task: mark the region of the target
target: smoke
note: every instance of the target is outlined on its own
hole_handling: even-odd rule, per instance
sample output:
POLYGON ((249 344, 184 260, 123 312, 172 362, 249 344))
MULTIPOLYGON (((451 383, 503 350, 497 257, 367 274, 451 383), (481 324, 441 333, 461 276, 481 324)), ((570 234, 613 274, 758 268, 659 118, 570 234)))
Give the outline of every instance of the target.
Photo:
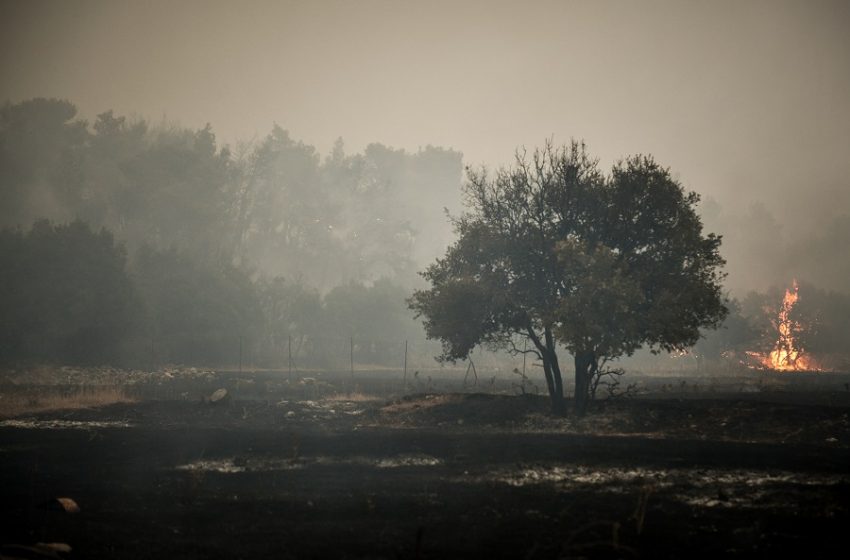
MULTIPOLYGON (((15 103, 40 96, 71 99, 90 122, 106 108, 153 123, 172 119, 195 131, 212 122, 220 146, 264 137, 274 121, 322 155, 331 153, 336 137, 344 137, 348 153, 361 154, 375 140, 412 155, 428 144, 462 151, 467 166, 510 164, 516 147, 582 137, 605 164, 632 153, 651 153, 678 176, 685 186, 706 196, 703 208, 707 228, 724 235, 731 291, 735 294, 787 283, 792 275, 830 289, 847 291, 848 212, 850 192, 850 4, 838 0, 683 3, 678 1, 628 2, 568 2, 541 0, 518 6, 512 2, 432 2, 400 5, 391 1, 345 2, 134 2, 83 0, 74 2, 0 1, 0 99, 15 103)), ((418 263, 435 254, 446 237, 439 211, 414 230, 418 263)), ((34 215, 63 217, 63 201, 44 197, 34 215)), ((422 190, 405 202, 412 208, 447 205, 422 190)))
POLYGON ((734 296, 741 298, 751 290, 762 291, 772 288, 789 286, 793 279, 827 290, 850 294, 850 213, 842 212, 847 206, 838 205, 833 211, 813 212, 803 205, 798 215, 781 219, 762 203, 753 203, 745 207, 722 206, 714 199, 708 199, 700 205, 706 229, 723 235, 722 253, 727 260, 727 287, 734 296))

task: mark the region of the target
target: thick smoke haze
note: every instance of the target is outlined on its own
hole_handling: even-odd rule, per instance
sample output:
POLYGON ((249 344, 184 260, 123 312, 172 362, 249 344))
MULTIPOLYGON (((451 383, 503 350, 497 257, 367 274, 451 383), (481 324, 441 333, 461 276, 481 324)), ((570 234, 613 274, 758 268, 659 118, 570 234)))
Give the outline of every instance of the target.
POLYGON ((492 558, 830 558, 849 545, 850 509, 850 0, 0 0, 0 559, 15 558, 492 558))
POLYGON ((361 152, 372 141, 413 153, 429 144, 462 152, 467 166, 509 164, 516 147, 583 137, 606 166, 628 153, 650 153, 673 170, 685 186, 702 194, 706 226, 725 236, 730 289, 736 294, 801 277, 824 288, 847 291, 850 272, 850 42, 850 6, 845 2, 382 2, 80 2, 4 1, 0 8, 0 98, 15 103, 36 97, 68 98, 90 122, 103 110, 199 129, 211 122, 220 145, 263 139, 275 122, 324 155, 341 135, 349 153, 361 152))

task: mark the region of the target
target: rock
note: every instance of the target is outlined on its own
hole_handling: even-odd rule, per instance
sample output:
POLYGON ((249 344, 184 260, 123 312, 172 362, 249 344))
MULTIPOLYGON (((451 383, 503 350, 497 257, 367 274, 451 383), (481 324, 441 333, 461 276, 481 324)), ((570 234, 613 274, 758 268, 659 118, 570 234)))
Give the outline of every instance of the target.
POLYGON ((18 545, 3 545, 0 549, 0 560, 47 559, 61 559, 71 552, 71 547, 65 543, 38 543, 34 546, 18 545))
POLYGON ((72 514, 79 513, 80 509, 77 503, 73 499, 66 497, 58 497, 39 504, 38 508, 53 511, 61 511, 72 514))
POLYGON ((210 404, 223 404, 229 400, 229 394, 227 390, 223 388, 221 388, 212 393, 209 399, 210 404))
POLYGON ((55 551, 55 552, 68 554, 72 551, 72 547, 66 543, 53 542, 55 543, 37 543, 35 546, 43 549, 55 551))

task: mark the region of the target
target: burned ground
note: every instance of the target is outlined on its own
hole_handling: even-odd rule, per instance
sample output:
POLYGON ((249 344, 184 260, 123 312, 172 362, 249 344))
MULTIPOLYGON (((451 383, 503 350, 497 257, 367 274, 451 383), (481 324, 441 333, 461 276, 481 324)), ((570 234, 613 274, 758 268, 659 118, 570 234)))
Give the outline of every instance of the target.
POLYGON ((850 399, 841 376, 821 376, 807 386, 734 382, 696 390, 680 381, 648 381, 644 393, 634 398, 597 403, 586 419, 552 418, 544 397, 484 393, 443 382, 443 391, 379 391, 381 374, 359 380, 357 389, 347 376, 317 376, 289 384, 286 374, 233 374, 199 372, 137 383, 135 402, 6 418, 0 425, 1 543, 66 542, 75 558, 308 558, 312 557, 393 558, 500 557, 504 558, 742 556, 821 554, 843 547, 850 500, 850 399), (82 510, 74 515, 38 506, 59 495, 73 498, 82 510), (232 398, 217 407, 201 399, 218 386, 228 387, 232 398))

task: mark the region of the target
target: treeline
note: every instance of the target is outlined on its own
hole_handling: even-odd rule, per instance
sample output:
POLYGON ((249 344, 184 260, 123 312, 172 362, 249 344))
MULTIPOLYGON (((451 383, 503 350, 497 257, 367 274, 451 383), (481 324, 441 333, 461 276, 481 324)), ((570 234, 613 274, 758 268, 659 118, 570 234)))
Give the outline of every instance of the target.
POLYGON ((460 205, 461 153, 429 146, 413 154, 372 143, 360 154, 346 155, 341 139, 324 159, 313 147, 291 138, 287 131, 275 125, 265 139, 233 148, 218 145, 211 126, 196 131, 173 125, 157 125, 104 112, 91 123, 76 118, 76 107, 66 100, 36 99, 0 107, 0 226, 27 226, 44 217, 59 223, 80 220, 98 228, 105 227, 126 245, 131 256, 143 245, 174 249, 204 259, 213 259, 251 268, 260 275, 296 277, 323 292, 348 281, 369 282, 385 277, 403 285, 416 281, 416 270, 442 252, 453 235, 445 220, 444 208, 456 209, 460 205))
POLYGON ((345 344, 355 336, 359 363, 399 365, 399 346, 405 338, 421 338, 421 330, 405 308, 406 289, 385 279, 368 286, 354 282, 337 286, 322 296, 317 289, 280 277, 252 279, 246 270, 225 262, 202 260, 172 249, 160 250, 144 245, 130 261, 123 246, 105 229, 96 232, 80 220, 63 226, 40 220, 30 230, 0 229, 0 354, 5 365, 40 362, 137 365, 172 363, 203 365, 236 365, 241 350, 253 365, 279 367, 287 363, 290 343, 294 345, 300 365, 334 366, 328 346, 345 344))
MULTIPOLYGON (((458 210, 463 157, 457 151, 427 147, 413 154, 374 143, 358 154, 346 154, 341 140, 325 157, 276 126, 262 140, 233 147, 219 145, 210 126, 195 130, 102 112, 92 123, 78 118, 73 103, 52 98, 0 106, 0 361, 3 365, 37 361, 88 363, 229 365, 238 361, 240 340, 245 354, 258 365, 280 366, 286 359, 291 338, 300 361, 321 366, 354 337, 359 362, 398 365, 402 340, 424 337, 404 301, 418 281, 417 272, 443 252, 454 236, 445 219, 445 209, 458 210)), ((702 339, 694 351, 705 363, 739 364, 748 351, 769 352, 777 338, 777 317, 785 286, 733 300, 725 326, 702 339)), ((850 347, 850 296, 802 283, 794 317, 802 327, 796 334, 802 348, 833 367, 846 368, 846 348, 850 347)))
POLYGON ((459 206, 462 155, 457 152, 429 146, 413 154, 374 143, 358 154, 346 155, 341 139, 326 157, 277 126, 262 140, 234 147, 219 146, 210 125, 197 131, 103 112, 91 123, 79 118, 72 102, 53 99, 36 99, 0 107, 0 360, 5 364, 26 362, 234 364, 241 346, 256 364, 278 365, 292 336, 301 359, 321 361, 323 341, 358 339, 359 360, 377 364, 391 359, 381 354, 387 343, 423 335, 404 303, 419 269, 447 246, 453 232, 446 226, 445 209, 459 206))

